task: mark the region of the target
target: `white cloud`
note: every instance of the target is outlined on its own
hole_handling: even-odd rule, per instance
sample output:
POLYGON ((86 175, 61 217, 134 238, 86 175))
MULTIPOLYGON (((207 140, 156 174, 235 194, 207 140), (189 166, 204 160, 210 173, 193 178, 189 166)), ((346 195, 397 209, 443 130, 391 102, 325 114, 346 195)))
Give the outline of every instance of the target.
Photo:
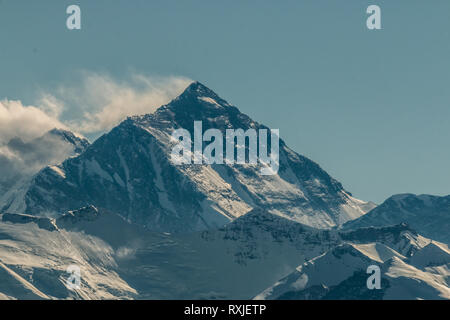
POLYGON ((0 145, 0 192, 2 188, 8 188, 24 178, 31 176, 47 165, 60 163, 68 157, 75 154, 74 147, 57 136, 49 135, 44 135, 43 137, 37 138, 28 143, 19 138, 13 138, 6 144, 0 145))
POLYGON ((19 137, 25 140, 30 140, 39 136, 51 129, 56 127, 65 129, 69 128, 73 131, 87 134, 92 133, 103 132, 110 129, 129 116, 151 113, 180 94, 192 81, 183 77, 149 77, 137 74, 131 76, 125 81, 118 81, 108 76, 85 72, 78 85, 70 86, 61 86, 53 92, 43 92, 35 105, 25 106, 20 101, 0 100, 0 143, 4 143, 15 137, 19 137))
POLYGON ((0 101, 0 144, 9 142, 12 138, 19 137, 25 141, 29 141, 42 135, 46 132, 54 128, 59 128, 63 129, 67 127, 53 116, 47 113, 41 108, 34 106, 25 106, 19 101, 2 100, 4 101, 0 101))
POLYGON ((115 80, 108 76, 90 73, 86 73, 80 85, 75 87, 60 87, 50 100, 48 93, 46 96, 47 105, 58 105, 62 102, 66 108, 78 109, 78 114, 75 114, 74 118, 67 122, 69 126, 83 133, 103 132, 112 128, 128 116, 145 114, 154 112, 159 107, 167 103, 172 99, 179 95, 192 81, 186 78, 178 77, 168 77, 162 78, 148 77, 140 75, 134 75, 127 81, 120 82, 115 80))
POLYGON ((0 102, 0 192, 4 191, 23 178, 30 176, 49 163, 61 161, 70 154, 70 148, 60 140, 48 141, 44 144, 42 139, 37 139, 53 128, 65 129, 67 127, 55 116, 57 112, 57 106, 50 100, 43 102, 43 108, 35 106, 25 106, 19 101, 4 100, 0 102), (40 143, 29 143, 32 141, 37 141, 40 143))
POLYGON ((61 115, 63 111, 64 107, 64 103, 61 101, 55 98, 53 95, 49 94, 43 94, 37 104, 39 107, 39 109, 46 113, 48 115, 54 118, 59 118, 61 115))

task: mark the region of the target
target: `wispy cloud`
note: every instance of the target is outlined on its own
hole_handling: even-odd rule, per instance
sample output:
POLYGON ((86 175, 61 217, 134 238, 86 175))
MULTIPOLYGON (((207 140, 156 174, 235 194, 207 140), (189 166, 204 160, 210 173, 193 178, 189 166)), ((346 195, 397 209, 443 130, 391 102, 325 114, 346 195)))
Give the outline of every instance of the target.
MULTIPOLYGON (((62 104, 64 109, 71 109, 73 118, 65 122, 69 127, 86 134, 105 131, 110 129, 128 116, 151 113, 161 106, 180 94, 192 81, 182 77, 148 77, 141 75, 133 75, 126 81, 118 81, 108 76, 90 73, 86 72, 80 85, 73 87, 60 87, 56 93, 48 93, 44 95, 47 106, 57 106, 62 104)), ((58 111, 58 106, 53 108, 58 111)))
POLYGON ((40 106, 25 106, 19 101, 2 100, 4 101, 0 101, 0 143, 7 143, 11 138, 19 137, 24 140, 27 141, 42 135, 49 130, 56 128, 67 128, 57 117, 45 111, 49 106, 44 104, 40 106))
POLYGON ((70 154, 71 149, 60 140, 49 141, 44 139, 36 140, 50 130, 54 128, 64 129, 67 128, 55 115, 57 114, 56 106, 52 106, 50 101, 45 102, 40 106, 25 106, 19 101, 4 100, 0 102, 0 191, 8 188, 15 183, 25 177, 33 174, 46 165, 55 162, 61 161, 70 154), (32 144, 31 141, 38 141, 32 144))

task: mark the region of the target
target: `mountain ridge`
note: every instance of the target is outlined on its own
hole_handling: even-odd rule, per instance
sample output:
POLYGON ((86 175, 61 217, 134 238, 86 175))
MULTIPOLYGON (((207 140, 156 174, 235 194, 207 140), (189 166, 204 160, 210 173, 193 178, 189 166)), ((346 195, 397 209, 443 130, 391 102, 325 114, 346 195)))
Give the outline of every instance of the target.
POLYGON ((390 197, 384 202, 360 218, 347 222, 341 228, 345 230, 371 226, 382 226, 398 224, 402 222, 405 222, 422 234, 433 239, 449 244, 450 242, 450 233, 447 231, 450 230, 450 196, 414 195, 416 194, 398 194, 390 197))
POLYGON ((35 176, 23 199, 28 215, 48 211, 59 212, 78 208, 91 204, 117 212, 131 221, 139 222, 153 230, 181 232, 221 226, 257 207, 262 207, 275 214, 289 217, 299 222, 316 227, 329 228, 364 214, 370 205, 351 196, 340 183, 331 177, 316 163, 292 151, 280 139, 280 169, 277 175, 263 178, 258 172, 258 165, 189 165, 175 166, 170 160, 170 152, 174 144, 171 134, 177 128, 184 128, 192 133, 194 121, 202 120, 204 130, 215 127, 222 131, 228 128, 266 128, 242 113, 199 82, 193 82, 183 93, 168 104, 161 107, 152 114, 130 117, 92 143, 80 156, 66 160, 58 166, 45 168, 35 176))

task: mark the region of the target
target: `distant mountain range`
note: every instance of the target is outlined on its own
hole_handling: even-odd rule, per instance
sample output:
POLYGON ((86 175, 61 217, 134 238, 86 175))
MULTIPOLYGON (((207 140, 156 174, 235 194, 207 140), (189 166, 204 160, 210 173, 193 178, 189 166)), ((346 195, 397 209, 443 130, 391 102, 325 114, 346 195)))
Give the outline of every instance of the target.
POLYGON ((365 215, 352 221, 347 222, 343 226, 344 230, 354 229, 362 227, 375 226, 382 226, 398 224, 404 222, 408 223, 410 226, 425 236, 445 243, 450 245, 450 196, 443 197, 426 195, 401 194, 392 196, 383 203, 365 215))
MULTIPOLYGON (((258 129, 267 127, 254 121, 199 82, 194 82, 178 97, 152 114, 130 117, 92 143, 68 131, 54 130, 42 137, 43 141, 58 141, 49 147, 65 145, 71 152, 58 162, 51 161, 36 174, 18 181, 0 196, 0 299, 358 299, 450 299, 449 197, 398 195, 392 197, 379 206, 355 198, 317 164, 293 151, 280 139, 280 167, 277 175, 265 176, 260 174, 261 164, 176 165, 169 160, 175 142, 171 136, 175 129, 184 128, 193 134, 194 121, 202 121, 204 129, 258 129), (381 290, 368 290, 366 268, 374 264, 381 268, 381 290), (74 264, 81 268, 81 289, 74 291, 67 287, 67 267, 74 264)), ((38 140, 30 142, 11 142, 29 148, 45 142, 38 140)))
POLYGON ((421 245, 420 240, 425 240, 404 233, 403 237, 412 237, 408 241, 416 242, 412 245, 418 245, 413 256, 408 258, 400 253, 381 243, 355 244, 348 243, 337 246, 328 252, 313 259, 301 265, 290 275, 280 280, 257 296, 256 299, 305 300, 331 300, 358 299, 370 300, 389 299, 450 299, 448 268, 450 261, 450 252, 449 247, 441 243, 427 241, 421 245), (369 290, 366 283, 368 276, 366 271, 367 267, 372 265, 379 266, 381 270, 381 289, 369 290))
POLYGON ((219 229, 179 234, 155 233, 135 224, 131 224, 116 214, 87 207, 53 219, 15 214, 1 215, 0 270, 0 293, 7 297, 26 298, 139 299, 249 299, 253 297, 269 299, 448 299, 450 294, 448 271, 450 264, 447 246, 421 236, 404 224, 388 227, 382 227, 344 231, 316 229, 259 209, 254 210, 219 229), (366 287, 366 267, 375 264, 382 268, 382 290, 369 291, 366 287), (82 288, 76 291, 68 290, 65 284, 67 265, 79 265, 82 271, 82 288))

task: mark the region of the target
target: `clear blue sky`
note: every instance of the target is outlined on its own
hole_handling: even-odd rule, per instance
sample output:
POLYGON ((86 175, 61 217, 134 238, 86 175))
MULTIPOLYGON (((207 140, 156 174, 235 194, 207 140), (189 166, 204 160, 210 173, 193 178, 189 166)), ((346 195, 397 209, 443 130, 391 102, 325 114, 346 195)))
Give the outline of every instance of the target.
POLYGON ((386 1, 376 0, 214 1, 95 0, 75 1, 56 0, 50 1, 0 0, 0 98, 18 99, 31 104, 38 90, 55 87, 62 83, 71 85, 78 71, 106 72, 119 80, 133 70, 150 75, 178 75, 201 81, 256 120, 279 130, 282 136, 293 149, 317 162, 358 198, 380 202, 392 194, 408 192, 444 195, 450 193, 450 0, 421 1, 409 0, 386 1), (70 4, 79 4, 82 11, 82 31, 68 31, 65 26, 66 7, 70 4), (382 31, 368 31, 365 25, 366 9, 369 4, 378 4, 382 10, 382 31))

